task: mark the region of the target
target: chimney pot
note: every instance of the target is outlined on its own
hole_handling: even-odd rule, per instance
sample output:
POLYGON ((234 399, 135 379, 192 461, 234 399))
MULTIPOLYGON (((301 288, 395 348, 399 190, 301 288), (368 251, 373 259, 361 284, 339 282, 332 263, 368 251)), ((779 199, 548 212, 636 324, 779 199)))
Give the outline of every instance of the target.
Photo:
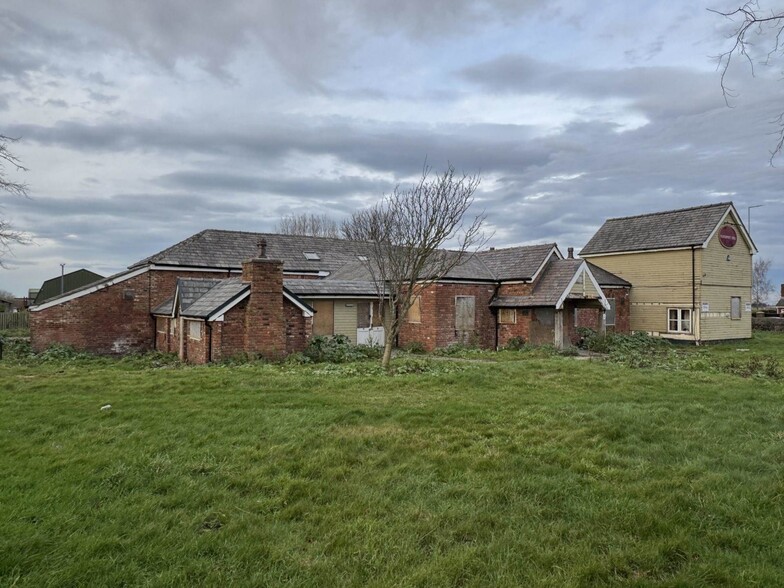
MULTIPOLYGON (((489 251, 495 251, 495 247, 489 247, 489 251)), ((784 285, 781 286, 784 288, 784 285)))
POLYGON ((572 247, 568 247, 568 259, 574 259, 574 248, 572 247))
POLYGON ((258 248, 258 258, 266 258, 266 251, 267 243, 266 239, 263 238, 258 240, 257 244, 258 248))

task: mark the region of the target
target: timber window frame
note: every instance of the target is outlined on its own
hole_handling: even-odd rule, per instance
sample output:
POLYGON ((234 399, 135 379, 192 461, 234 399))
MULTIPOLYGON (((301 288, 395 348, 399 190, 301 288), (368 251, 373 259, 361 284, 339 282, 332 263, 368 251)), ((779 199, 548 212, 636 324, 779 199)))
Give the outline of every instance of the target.
POLYGON ((412 298, 411 305, 408 310, 406 316, 407 323, 421 324, 421 295, 417 295, 412 298))
POLYGON ((188 338, 192 340, 200 341, 202 338, 202 327, 201 329, 202 322, 197 320, 188 320, 188 338))
POLYGON ((517 313, 515 308, 499 308, 498 313, 498 323, 506 325, 511 324, 517 324, 517 313))
POLYGON ((692 312, 691 308, 684 308, 672 307, 667 309, 667 321, 668 333, 692 333, 692 312))

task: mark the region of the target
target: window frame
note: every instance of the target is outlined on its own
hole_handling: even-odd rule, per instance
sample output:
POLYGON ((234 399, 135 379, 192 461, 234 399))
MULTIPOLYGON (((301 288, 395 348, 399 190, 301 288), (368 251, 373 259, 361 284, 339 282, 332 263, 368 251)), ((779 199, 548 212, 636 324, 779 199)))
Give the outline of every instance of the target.
POLYGON ((498 324, 503 325, 512 325, 517 324, 517 308, 498 308, 498 324), (512 312, 511 320, 503 320, 502 316, 505 312, 507 313, 512 312))
POLYGON ((194 320, 188 320, 188 339, 196 341, 202 341, 202 329, 201 327, 202 321, 194 320), (193 337, 193 326, 194 324, 198 326, 198 337, 193 337))
POLYGON ((675 334, 693 334, 693 313, 691 308, 679 307, 668 307, 666 316, 667 320, 667 332, 675 334), (671 322, 675 320, 677 324, 677 329, 673 330, 671 327, 671 322), (683 324, 688 320, 689 329, 683 329, 683 324), (671 318, 671 313, 676 311, 677 315, 675 319, 671 318), (684 313, 688 313, 688 319, 684 319, 684 313))
POLYGON ((406 314, 406 322, 413 324, 421 324, 421 295, 417 295, 412 298, 411 304, 406 314), (416 321, 412 316, 412 311, 416 310, 416 321))

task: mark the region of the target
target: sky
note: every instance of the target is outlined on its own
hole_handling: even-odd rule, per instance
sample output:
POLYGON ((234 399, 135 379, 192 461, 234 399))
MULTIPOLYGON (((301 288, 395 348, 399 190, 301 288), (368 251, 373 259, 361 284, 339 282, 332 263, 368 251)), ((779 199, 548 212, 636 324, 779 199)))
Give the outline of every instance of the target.
POLYGON ((780 226, 784 213, 784 157, 769 165, 774 118, 784 109, 782 60, 762 63, 763 38, 753 50, 755 75, 740 61, 728 71, 729 107, 723 99, 715 56, 728 49, 732 23, 707 10, 737 7, 725 0, 678 2, 483 0, 237 0, 149 0, 108 2, 96 0, 5 0, 0 7, 0 133, 20 138, 11 148, 29 170, 21 174, 6 169, 10 179, 29 184, 29 199, 0 194, 0 214, 31 237, 32 244, 15 247, 0 270, 0 288, 20 295, 61 272, 85 268, 108 276, 205 228, 272 232, 281 215, 324 212, 339 220, 415 179, 426 161, 437 171, 450 163, 459 171, 482 176, 474 207, 485 212, 492 246, 553 242, 579 250, 606 218, 733 200, 744 219, 751 205, 752 233, 761 257, 774 260, 771 276, 776 286, 784 281, 784 244, 780 226))

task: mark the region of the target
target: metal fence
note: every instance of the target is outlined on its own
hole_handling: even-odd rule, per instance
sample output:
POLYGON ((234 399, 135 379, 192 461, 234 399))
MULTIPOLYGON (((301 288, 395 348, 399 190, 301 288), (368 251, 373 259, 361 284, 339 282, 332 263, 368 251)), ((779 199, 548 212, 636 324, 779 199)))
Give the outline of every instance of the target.
POLYGON ((0 331, 14 329, 24 329, 29 328, 29 312, 0 312, 0 331))

